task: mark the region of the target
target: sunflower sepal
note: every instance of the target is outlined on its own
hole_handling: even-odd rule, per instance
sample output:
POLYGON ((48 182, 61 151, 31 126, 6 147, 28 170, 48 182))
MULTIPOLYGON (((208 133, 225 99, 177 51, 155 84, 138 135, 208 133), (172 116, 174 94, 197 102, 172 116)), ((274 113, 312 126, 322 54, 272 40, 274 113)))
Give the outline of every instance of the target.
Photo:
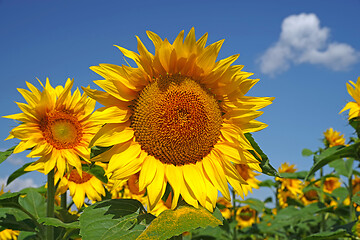
POLYGON ((254 157, 260 161, 260 168, 262 169, 262 173, 267 175, 272 176, 279 177, 279 174, 273 166, 272 167, 267 156, 261 149, 252 136, 252 134, 250 133, 246 133, 244 134, 246 138, 250 143, 253 148, 254 148, 255 152, 253 150, 249 150, 249 151, 254 157))
POLYGON ((1 152, 0 153, 0 164, 6 160, 12 153, 13 155, 13 152, 16 147, 17 146, 14 146, 10 148, 5 151, 1 152))

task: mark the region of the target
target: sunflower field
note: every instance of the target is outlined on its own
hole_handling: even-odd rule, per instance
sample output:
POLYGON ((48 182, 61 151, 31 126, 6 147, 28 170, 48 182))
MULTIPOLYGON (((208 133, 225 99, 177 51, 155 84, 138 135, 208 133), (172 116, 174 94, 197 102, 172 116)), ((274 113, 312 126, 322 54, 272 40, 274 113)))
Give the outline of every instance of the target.
POLYGON ((248 78, 253 74, 243 71, 243 65, 232 65, 240 55, 236 54, 221 60, 216 60, 224 40, 206 45, 208 34, 196 39, 193 27, 186 36, 182 30, 172 44, 151 31, 146 33, 155 46, 155 53, 151 53, 137 36, 137 53, 116 45, 125 58, 132 60, 137 66, 105 64, 89 67, 102 79, 93 81, 101 90, 84 87, 73 90, 75 79, 68 79, 63 86, 52 87, 50 79, 38 80, 41 89, 26 81, 27 89, 18 89, 26 103, 16 103, 21 111, 4 117, 16 121, 17 126, 11 129, 7 139, 18 139, 20 143, 0 154, 0 163, 4 162, 10 155, 26 151, 29 161, 9 176, 7 185, 28 172, 37 171, 47 176, 47 184, 39 188, 26 188, 18 192, 0 192, 0 240, 15 239, 44 239, 48 240, 73 239, 96 240, 105 239, 188 239, 307 239, 360 239, 360 173, 358 169, 360 157, 360 81, 347 83, 347 90, 354 100, 345 105, 341 112, 348 112, 348 127, 354 129, 354 135, 348 140, 339 132, 329 127, 323 134, 323 146, 303 150, 302 155, 314 164, 306 171, 297 171, 296 166, 285 162, 276 170, 251 134, 266 128, 266 124, 255 119, 263 113, 261 109, 271 104, 275 97, 253 97, 246 94, 260 80, 248 78), (253 189, 269 189, 273 194, 259 199, 252 197, 253 189), (258 180, 260 174, 268 175, 267 180, 258 180))

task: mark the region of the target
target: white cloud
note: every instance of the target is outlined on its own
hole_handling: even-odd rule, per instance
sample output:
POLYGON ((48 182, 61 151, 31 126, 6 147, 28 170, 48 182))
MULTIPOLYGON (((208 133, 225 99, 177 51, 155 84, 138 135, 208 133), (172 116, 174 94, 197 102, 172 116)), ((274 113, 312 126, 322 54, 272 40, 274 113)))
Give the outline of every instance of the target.
POLYGON ((31 187, 35 188, 39 187, 34 181, 32 178, 28 178, 22 179, 18 178, 16 179, 7 186, 6 187, 7 177, 5 178, 0 178, 0 189, 4 184, 4 191, 7 192, 7 191, 16 192, 21 190, 25 188, 31 187))
POLYGON ((258 60, 262 72, 266 74, 273 75, 286 71, 292 64, 297 64, 306 63, 323 65, 335 71, 345 70, 358 61, 360 57, 360 52, 357 51, 349 45, 344 43, 330 42, 330 28, 320 26, 320 21, 315 14, 307 14, 303 13, 298 15, 292 15, 284 19, 282 26, 282 30, 279 39, 274 45, 267 49, 263 55, 258 60))
POLYGON ((24 159, 20 158, 21 157, 16 157, 13 155, 11 155, 7 160, 10 164, 18 166, 21 166, 25 164, 25 163, 24 159))

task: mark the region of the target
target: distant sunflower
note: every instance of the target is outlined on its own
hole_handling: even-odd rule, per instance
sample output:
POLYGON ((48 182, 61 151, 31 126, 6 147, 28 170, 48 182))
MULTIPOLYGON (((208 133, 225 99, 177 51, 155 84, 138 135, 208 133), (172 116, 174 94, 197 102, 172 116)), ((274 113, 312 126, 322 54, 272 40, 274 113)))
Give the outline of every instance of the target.
POLYGON ((217 204, 220 211, 222 215, 225 219, 230 219, 232 215, 232 209, 231 211, 232 205, 229 201, 222 197, 219 197, 217 201, 217 204))
POLYGON ((325 145, 328 147, 338 146, 341 145, 345 145, 345 140, 344 135, 340 135, 340 132, 332 130, 334 129, 332 128, 328 128, 324 133, 325 141, 325 145))
POLYGON ((341 185, 340 179, 336 177, 329 177, 325 179, 323 187, 323 191, 328 193, 332 193, 335 189, 339 188, 341 185))
MULTIPOLYGON (((283 178, 276 177, 276 181, 279 181, 281 184, 280 189, 288 191, 295 197, 302 193, 301 180, 297 179, 283 178)), ((295 165, 289 165, 289 164, 285 162, 286 163, 281 164, 281 166, 279 169, 279 173, 292 173, 296 172, 297 168, 296 170, 295 165)))
POLYGON ((356 174, 354 179, 352 179, 352 183, 353 195, 354 195, 358 192, 360 192, 360 179, 356 174))
POLYGON ((171 208, 176 207, 180 194, 188 204, 198 207, 198 203, 212 211, 215 206, 219 189, 225 198, 230 199, 228 184, 229 182, 239 194, 243 195, 242 184, 248 184, 240 176, 231 162, 238 164, 251 164, 251 169, 260 171, 259 162, 249 151, 255 151, 243 133, 258 131, 268 126, 254 119, 262 114, 259 109, 271 104, 273 97, 250 97, 245 95, 258 80, 248 79, 251 73, 241 71, 243 66, 231 65, 240 55, 235 55, 216 62, 223 40, 217 42, 206 47, 207 33, 196 41, 193 27, 184 41, 184 31, 180 33, 171 45, 167 39, 163 40, 153 32, 146 32, 155 46, 155 55, 151 54, 137 37, 139 54, 120 47, 118 47, 125 56, 135 61, 137 67, 102 64, 90 68, 106 79, 94 82, 107 92, 85 89, 86 93, 105 106, 97 111, 107 118, 106 124, 96 135, 89 146, 113 146, 111 149, 95 157, 93 161, 109 161, 107 176, 113 179, 125 179, 139 171, 139 191, 146 189, 150 209, 154 208, 165 192, 167 182, 171 185, 174 194, 171 208))
POLYGON ((81 177, 78 172, 74 169, 69 173, 65 174, 62 178, 59 174, 55 174, 55 182, 60 180, 57 191, 57 195, 65 193, 69 188, 70 195, 77 208, 80 209, 84 203, 85 197, 92 201, 101 201, 102 197, 100 196, 105 196, 105 189, 102 181, 101 181, 93 175, 84 171, 82 173, 81 177))
POLYGON ((244 228, 252 226, 253 224, 258 222, 259 221, 255 210, 250 208, 250 206, 245 206, 238 208, 238 210, 236 212, 236 216, 237 226, 241 228, 241 229, 244 228))
POLYGON ((90 151, 88 147, 90 141, 101 125, 92 120, 96 117, 91 114, 94 110, 96 101, 83 94, 82 96, 77 88, 72 96, 71 89, 73 85, 73 80, 68 79, 64 87, 60 86, 53 88, 50 83, 48 78, 45 86, 39 81, 44 91, 39 90, 31 84, 27 82, 26 83, 30 91, 23 89, 18 89, 25 99, 27 103, 16 103, 23 112, 3 117, 18 120, 21 124, 13 129, 7 139, 17 138, 21 140, 13 152, 18 153, 30 148, 31 150, 27 157, 39 157, 41 158, 29 166, 26 170, 30 171, 43 169, 45 174, 47 174, 56 167, 61 176, 73 166, 81 173, 81 162, 79 157, 89 161, 90 155, 90 151))
POLYGON ((341 113, 344 111, 349 110, 349 116, 348 118, 349 120, 356 117, 360 116, 360 77, 358 77, 356 84, 354 82, 350 81, 349 80, 350 84, 348 83, 346 84, 347 86, 348 93, 350 94, 355 101, 356 102, 348 102, 345 106, 340 112, 341 113))
POLYGON ((249 185, 244 185, 242 186, 245 196, 247 196, 249 191, 250 192, 252 193, 252 189, 255 188, 255 189, 259 189, 259 185, 260 181, 254 177, 260 175, 251 170, 251 168, 246 164, 236 164, 235 166, 240 175, 248 184, 249 185))

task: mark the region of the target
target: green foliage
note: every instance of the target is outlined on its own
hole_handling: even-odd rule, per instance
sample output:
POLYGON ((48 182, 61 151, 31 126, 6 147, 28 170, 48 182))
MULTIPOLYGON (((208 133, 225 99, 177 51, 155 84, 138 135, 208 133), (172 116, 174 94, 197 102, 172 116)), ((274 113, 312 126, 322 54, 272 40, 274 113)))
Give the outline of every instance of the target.
POLYGON ((306 157, 310 156, 314 154, 314 152, 309 149, 306 149, 306 148, 302 150, 302 156, 306 157))
POLYGON ((90 165, 84 165, 82 166, 83 170, 84 171, 89 173, 93 175, 101 181, 105 183, 109 182, 108 181, 107 177, 105 176, 105 172, 103 168, 97 165, 92 164, 90 165))
POLYGON ((271 176, 279 176, 279 175, 275 168, 273 168, 270 164, 269 160, 267 156, 261 149, 252 136, 251 133, 246 133, 244 134, 247 139, 256 152, 257 153, 261 156, 261 159, 259 159, 259 158, 254 152, 250 151, 254 157, 258 159, 260 162, 260 166, 262 170, 262 173, 271 176))
POLYGON ((0 152, 0 164, 6 160, 13 152, 13 150, 17 147, 15 146, 12 147, 3 152, 0 152))
POLYGON ((139 201, 132 199, 114 199, 112 200, 107 200, 93 204, 84 210, 80 217, 80 234, 84 240, 91 239, 113 240, 120 239, 134 239, 141 234, 141 232, 145 229, 145 225, 140 224, 138 220, 139 215, 144 214, 145 212, 142 205, 139 201))
POLYGON ((358 154, 357 152, 360 145, 360 142, 358 142, 346 147, 342 146, 336 146, 329 148, 325 150, 320 154, 314 156, 315 163, 310 170, 306 178, 307 179, 312 175, 318 170, 324 166, 338 159, 345 158, 357 158, 358 154))
POLYGON ((148 227, 137 239, 140 240, 148 240, 152 239, 157 240, 165 240, 170 238, 170 237, 179 235, 186 231, 190 231, 199 227, 205 228, 208 226, 215 227, 223 223, 204 208, 199 208, 197 209, 191 206, 181 206, 175 210, 167 210, 163 212, 155 219, 152 222, 148 227))
POLYGON ((29 162, 31 163, 27 163, 22 166, 22 167, 18 169, 9 176, 7 180, 7 185, 8 185, 17 178, 27 173, 28 173, 25 169, 26 167, 33 163, 34 162, 29 162))

